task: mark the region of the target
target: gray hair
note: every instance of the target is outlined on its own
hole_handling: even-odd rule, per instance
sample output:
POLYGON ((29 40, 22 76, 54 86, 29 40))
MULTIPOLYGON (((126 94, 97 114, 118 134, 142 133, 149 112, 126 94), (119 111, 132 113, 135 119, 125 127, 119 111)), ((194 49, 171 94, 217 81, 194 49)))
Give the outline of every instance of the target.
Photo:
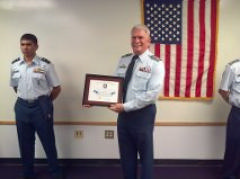
POLYGON ((144 30, 146 34, 150 37, 150 32, 149 28, 145 25, 141 24, 140 24, 133 26, 133 27, 131 31, 131 33, 135 30, 137 29, 144 30))

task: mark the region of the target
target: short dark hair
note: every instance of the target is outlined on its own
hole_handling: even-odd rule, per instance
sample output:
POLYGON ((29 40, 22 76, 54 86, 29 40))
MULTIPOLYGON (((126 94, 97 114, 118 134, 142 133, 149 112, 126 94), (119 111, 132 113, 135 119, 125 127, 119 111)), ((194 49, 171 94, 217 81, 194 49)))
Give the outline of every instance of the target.
POLYGON ((23 34, 20 39, 20 41, 25 40, 29 40, 33 42, 34 44, 38 44, 38 40, 36 36, 33 34, 23 34))

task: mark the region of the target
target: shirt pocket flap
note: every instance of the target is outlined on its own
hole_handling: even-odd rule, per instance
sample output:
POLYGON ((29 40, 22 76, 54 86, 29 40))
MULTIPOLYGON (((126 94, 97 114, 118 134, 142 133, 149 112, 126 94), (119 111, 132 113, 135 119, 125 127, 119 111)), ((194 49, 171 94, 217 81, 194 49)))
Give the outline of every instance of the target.
POLYGON ((151 73, 139 71, 136 73, 136 76, 139 78, 145 79, 149 79, 151 75, 151 73))
POLYGON ((12 76, 13 79, 17 79, 21 77, 20 72, 15 72, 12 76))
POLYGON ((44 79, 45 78, 43 73, 33 73, 33 78, 38 79, 44 79))

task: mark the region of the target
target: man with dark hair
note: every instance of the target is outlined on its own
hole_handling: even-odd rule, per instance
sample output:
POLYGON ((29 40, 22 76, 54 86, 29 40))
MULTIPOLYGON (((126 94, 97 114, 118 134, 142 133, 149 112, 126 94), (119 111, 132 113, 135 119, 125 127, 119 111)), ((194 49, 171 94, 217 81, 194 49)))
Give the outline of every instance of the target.
POLYGON ((35 179, 34 168, 35 140, 35 133, 36 131, 42 144, 47 157, 50 171, 54 179, 63 179, 62 173, 58 165, 53 124, 53 100, 57 98, 61 90, 60 82, 54 68, 53 64, 45 58, 39 57, 36 53, 38 46, 38 41, 35 35, 31 34, 24 34, 20 39, 20 48, 23 55, 12 62, 11 67, 11 73, 10 84, 14 89, 18 97, 14 108, 15 112, 17 130, 19 143, 20 153, 23 165, 23 179, 35 179))
POLYGON ((118 135, 121 163, 123 170, 124 179, 137 179, 137 157, 139 153, 142 168, 141 169, 141 179, 153 179, 153 132, 156 110, 155 102, 163 85, 164 71, 164 67, 163 62, 149 51, 149 47, 151 42, 149 29, 144 25, 135 25, 131 31, 131 44, 133 52, 134 53, 123 55, 120 59, 116 72, 116 75, 124 78, 123 91, 123 103, 111 104, 110 109, 118 113, 119 113, 117 123, 118 135))
POLYGON ((20 39, 20 41, 26 40, 30 40, 31 41, 35 44, 38 44, 38 41, 36 36, 32 34, 23 34, 20 39))

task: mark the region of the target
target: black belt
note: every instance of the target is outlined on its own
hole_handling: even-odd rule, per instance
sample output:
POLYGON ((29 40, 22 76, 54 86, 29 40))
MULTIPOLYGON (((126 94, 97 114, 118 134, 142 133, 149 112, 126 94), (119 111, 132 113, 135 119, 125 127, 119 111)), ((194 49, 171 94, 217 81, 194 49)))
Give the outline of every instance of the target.
POLYGON ((39 98, 45 96, 43 95, 44 96, 39 96, 38 98, 34 99, 25 99, 18 97, 18 99, 17 100, 25 104, 29 105, 33 105, 38 103, 39 102, 39 98))

